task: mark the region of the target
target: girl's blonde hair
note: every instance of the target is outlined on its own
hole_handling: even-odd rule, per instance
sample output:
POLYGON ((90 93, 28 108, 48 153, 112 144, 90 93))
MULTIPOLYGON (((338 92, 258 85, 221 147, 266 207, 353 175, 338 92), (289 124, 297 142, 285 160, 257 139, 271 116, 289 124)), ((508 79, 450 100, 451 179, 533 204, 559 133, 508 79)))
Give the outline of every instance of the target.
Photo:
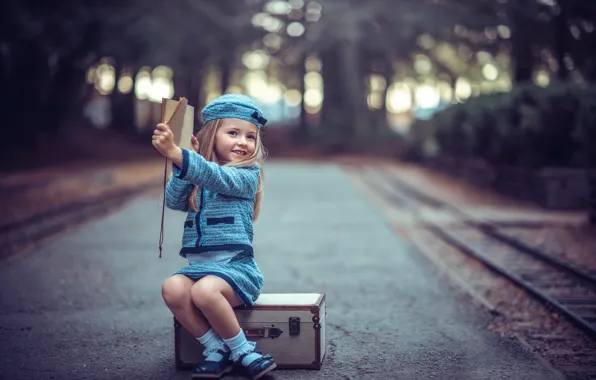
MULTIPOLYGON (((227 163, 223 166, 244 167, 257 163, 260 168, 260 174, 258 178, 258 185, 257 192, 254 204, 253 221, 257 219, 260 211, 260 207, 263 191, 263 169, 262 165, 267 155, 266 150, 262 143, 261 133, 259 128, 256 138, 255 145, 255 149, 252 155, 240 161, 227 163)), ((196 135, 199 145, 198 153, 208 161, 216 162, 215 152, 214 149, 217 131, 223 124, 224 119, 216 119, 208 122, 200 129, 196 135)), ((198 211, 197 196, 200 189, 197 185, 194 185, 187 199, 189 209, 198 211)))

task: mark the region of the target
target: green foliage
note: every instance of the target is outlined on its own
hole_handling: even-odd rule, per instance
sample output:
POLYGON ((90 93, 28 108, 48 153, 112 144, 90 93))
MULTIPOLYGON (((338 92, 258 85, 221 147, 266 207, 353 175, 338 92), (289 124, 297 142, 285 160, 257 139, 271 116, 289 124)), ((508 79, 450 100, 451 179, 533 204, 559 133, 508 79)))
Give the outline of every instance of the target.
POLYGON ((529 85, 520 85, 508 93, 484 95, 473 98, 462 104, 457 104, 435 115, 431 121, 432 129, 441 153, 460 158, 480 158, 495 164, 513 165, 534 168, 553 166, 582 166, 589 162, 594 163, 596 159, 596 88, 564 83, 557 83, 545 88, 529 85))

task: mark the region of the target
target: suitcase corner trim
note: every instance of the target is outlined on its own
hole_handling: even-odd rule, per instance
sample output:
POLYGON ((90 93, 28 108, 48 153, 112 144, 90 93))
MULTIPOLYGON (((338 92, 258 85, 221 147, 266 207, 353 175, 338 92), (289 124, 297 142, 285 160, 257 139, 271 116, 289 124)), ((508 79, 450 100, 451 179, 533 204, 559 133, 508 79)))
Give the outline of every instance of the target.
POLYGON ((186 363, 180 359, 180 331, 182 327, 179 321, 173 316, 174 328, 174 338, 175 360, 175 365, 176 369, 180 371, 184 371, 192 369, 193 365, 190 363, 186 363))
POLYGON ((324 306, 325 298, 325 293, 320 293, 315 305, 311 306, 309 310, 314 315, 319 316, 320 311, 323 306, 324 306))

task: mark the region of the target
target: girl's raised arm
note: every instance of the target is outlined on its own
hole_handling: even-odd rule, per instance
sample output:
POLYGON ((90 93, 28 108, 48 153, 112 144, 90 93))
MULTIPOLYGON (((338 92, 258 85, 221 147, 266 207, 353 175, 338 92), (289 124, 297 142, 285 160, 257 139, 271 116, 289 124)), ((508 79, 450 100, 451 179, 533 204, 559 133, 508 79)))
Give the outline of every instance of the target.
POLYGON ((174 165, 173 176, 179 179, 220 194, 237 197, 251 199, 255 197, 257 192, 260 169, 257 164, 247 167, 238 167, 220 166, 219 164, 205 160, 201 155, 181 148, 182 152, 182 166, 178 167, 174 165))

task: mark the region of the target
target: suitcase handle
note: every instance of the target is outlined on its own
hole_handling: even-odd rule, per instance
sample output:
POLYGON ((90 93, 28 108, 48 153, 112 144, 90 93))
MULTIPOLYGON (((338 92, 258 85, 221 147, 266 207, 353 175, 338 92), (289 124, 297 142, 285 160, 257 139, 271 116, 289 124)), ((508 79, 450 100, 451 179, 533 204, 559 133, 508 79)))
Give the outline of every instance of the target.
POLYGON ((263 327, 261 328, 247 328, 243 329, 246 337, 258 337, 269 338, 273 339, 278 337, 284 332, 278 328, 272 327, 263 327))

